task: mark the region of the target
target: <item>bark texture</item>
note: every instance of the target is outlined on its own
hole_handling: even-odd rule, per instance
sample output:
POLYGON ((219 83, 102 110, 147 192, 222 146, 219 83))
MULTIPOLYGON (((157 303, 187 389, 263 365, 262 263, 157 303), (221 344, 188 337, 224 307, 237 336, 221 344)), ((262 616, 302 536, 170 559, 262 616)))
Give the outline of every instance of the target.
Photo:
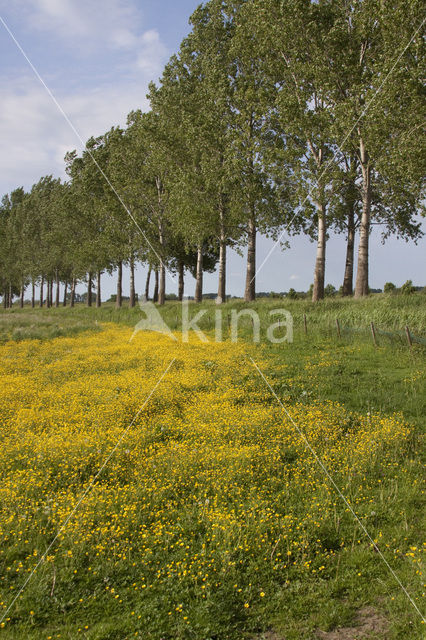
POLYGON ((68 282, 69 281, 65 280, 64 285, 63 301, 62 303, 63 307, 66 307, 67 303, 67 296, 68 286, 68 282))
POLYGON ((60 299, 60 283, 58 270, 56 270, 55 277, 56 290, 55 303, 55 307, 57 308, 59 307, 60 299))
POLYGON ((40 286, 40 295, 39 306, 43 308, 43 304, 44 300, 43 301, 44 295, 44 279, 42 276, 40 286))
POLYGON ((149 299, 149 292, 151 273, 152 270, 150 266, 148 269, 145 285, 145 301, 148 301, 149 299))
POLYGON ((203 252, 202 245, 199 245, 197 249, 197 257, 196 276, 196 280, 195 297, 194 298, 196 303, 202 303, 203 287, 203 252))
POLYGON ((248 243, 247 258, 246 279, 244 299, 247 303, 255 300, 255 285, 256 263, 256 231, 257 233, 255 218, 253 213, 249 221, 248 230, 248 243))
POLYGON ((164 262, 162 261, 160 266, 159 277, 159 285, 158 298, 158 302, 160 305, 164 305, 165 301, 165 296, 166 272, 164 262))
POLYGON ((89 272, 88 275, 87 295, 87 306, 90 307, 92 306, 92 272, 89 272))
POLYGON ((70 307, 74 307, 75 303, 75 295, 76 283, 76 279, 74 276, 72 279, 71 288, 70 303, 70 307))
POLYGON ((49 308, 51 307, 51 282, 49 278, 48 278, 46 282, 46 307, 49 308))
POLYGON ((324 298, 325 276, 326 244, 326 230, 325 207, 322 203, 318 203, 317 206, 318 217, 317 228, 317 247, 313 286, 312 301, 315 302, 324 298))
POLYGON ((134 258, 132 255, 130 258, 130 282, 129 303, 129 307, 132 308, 135 306, 135 265, 134 258))
POLYGON ((154 281, 154 287, 153 298, 153 302, 156 303, 158 302, 159 279, 159 274, 158 269, 155 269, 154 276, 155 276, 154 281))
POLYGON ((362 137, 360 137, 360 143, 359 147, 362 176, 362 213, 360 229, 356 283, 355 288, 355 298, 359 298, 368 295, 369 284, 368 280, 369 272, 369 242, 371 211, 371 169, 368 155, 362 137))
POLYGON ((96 306, 97 308, 101 307, 102 302, 101 299, 101 272, 99 269, 97 272, 96 297, 96 306))
POLYGON ((219 261, 218 287, 217 304, 221 304, 226 301, 226 239, 224 215, 223 197, 221 197, 219 205, 220 234, 219 261))
POLYGON ((122 304, 122 261, 119 261, 117 267, 117 287, 116 304, 116 308, 121 308, 122 304))
POLYGON ((353 207, 348 213, 347 222, 347 239, 346 254, 345 269, 342 290, 342 296, 352 296, 353 292, 353 280, 354 258, 355 227, 354 212, 353 207))
POLYGON ((181 301, 183 300, 184 290, 184 266, 183 261, 180 260, 178 264, 178 300, 181 301))

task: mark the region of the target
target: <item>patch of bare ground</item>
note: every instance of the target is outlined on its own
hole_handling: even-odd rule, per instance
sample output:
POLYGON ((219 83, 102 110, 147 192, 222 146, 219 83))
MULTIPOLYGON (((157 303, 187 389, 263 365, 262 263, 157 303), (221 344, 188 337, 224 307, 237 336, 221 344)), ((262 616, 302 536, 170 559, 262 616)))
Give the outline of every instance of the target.
MULTIPOLYGON (((385 618, 378 613, 373 607, 364 607, 357 612, 354 621, 354 626, 348 627, 340 627, 328 632, 318 630, 315 635, 316 640, 387 640, 388 623, 385 618)), ((268 631, 256 637, 252 640, 286 640, 285 636, 272 631, 268 631)))
POLYGON ((382 616, 372 607, 364 607, 357 612, 354 622, 354 626, 350 627, 340 627, 328 632, 318 631, 317 636, 318 640, 371 640, 375 639, 386 640, 387 636, 388 626, 386 619, 382 616))

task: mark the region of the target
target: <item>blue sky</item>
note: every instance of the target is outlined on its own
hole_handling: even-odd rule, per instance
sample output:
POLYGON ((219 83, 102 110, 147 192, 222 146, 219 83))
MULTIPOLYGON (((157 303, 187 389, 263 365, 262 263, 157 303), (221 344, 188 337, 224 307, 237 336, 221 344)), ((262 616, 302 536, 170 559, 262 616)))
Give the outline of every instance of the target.
MULTIPOLYGON (((115 124, 124 124, 128 111, 137 108, 147 109, 146 93, 149 81, 158 79, 165 61, 178 49, 180 42, 189 30, 188 19, 198 3, 190 0, 0 0, 0 13, 17 40, 84 140, 93 135, 99 135, 115 124)), ((0 58, 3 64, 0 69, 0 195, 22 184, 27 189, 43 175, 64 176, 63 158, 67 150, 82 148, 79 141, 39 81, 4 27, 0 23, 0 58)), ((382 287, 385 281, 392 281, 399 285, 409 278, 417 285, 426 282, 425 240, 417 246, 393 239, 382 246, 378 231, 374 230, 371 241, 371 287, 382 287)), ((316 247, 305 238, 296 238, 291 240, 291 248, 283 252, 277 248, 259 273, 257 280, 257 290, 287 291, 291 286, 302 291, 311 284, 316 247)), ((327 247, 327 281, 340 287, 344 266, 344 236, 332 236, 327 247)), ((240 296, 244 287, 244 258, 231 252, 228 265, 228 292, 240 296)), ((258 243, 258 266, 262 262, 272 245, 271 241, 260 237, 258 243)), ((115 290, 114 278, 104 275, 103 292, 106 297, 115 290)), ((205 274, 205 291, 215 291, 217 278, 215 274, 205 274)), ((143 290, 145 270, 139 267, 136 278, 137 290, 143 290)), ((187 276, 187 294, 193 294, 194 284, 192 278, 187 276)), ((175 286, 168 280, 168 290, 175 291, 175 286)), ((126 273, 124 285, 129 281, 126 273)))

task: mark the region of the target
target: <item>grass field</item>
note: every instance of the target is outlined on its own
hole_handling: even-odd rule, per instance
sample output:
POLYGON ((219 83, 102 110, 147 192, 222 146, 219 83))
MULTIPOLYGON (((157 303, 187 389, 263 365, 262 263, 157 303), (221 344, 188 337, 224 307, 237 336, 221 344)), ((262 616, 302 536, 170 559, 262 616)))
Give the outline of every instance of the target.
MULTIPOLYGON (((130 343, 133 327, 142 315, 140 309, 14 309, 0 314, 1 426, 0 606, 6 614, 0 630, 0 638, 60 638, 173 640, 364 638, 423 638, 424 632, 421 617, 424 582, 421 557, 424 531, 421 451, 425 405, 424 346, 415 343, 409 350, 403 331, 406 323, 418 337, 425 337, 425 296, 377 296, 361 302, 333 299, 315 307, 303 301, 284 301, 293 315, 295 328, 293 344, 250 344, 251 326, 247 321, 240 343, 182 343, 154 333, 138 333, 130 343), (359 623, 359 611, 368 606, 378 621, 368 632, 359 623), (253 358, 283 404, 282 408, 249 359, 253 358), (378 348, 372 343, 369 322, 389 334, 378 334, 378 348), (341 338, 336 335, 335 318, 342 324, 341 338), (308 335, 303 332, 303 313, 308 319, 308 335), (38 567, 19 597, 20 588, 38 567), (318 464, 317 454, 331 477, 318 464)), ((181 326, 177 303, 167 304, 163 315, 174 330, 181 326)), ((205 303, 208 312, 199 324, 212 336, 214 305, 205 303)), ((272 307, 284 306, 281 300, 253 304, 263 318, 272 307)))
MULTIPOLYGON (((305 300, 277 299, 263 299, 249 304, 237 299, 232 300, 222 306, 224 317, 231 314, 232 309, 254 308, 267 326, 265 321, 270 310, 277 308, 285 308, 292 314, 296 330, 303 326, 303 315, 307 315, 308 331, 335 332, 335 320, 339 320, 343 328, 354 329, 369 334, 370 323, 374 322, 378 329, 382 329, 403 335, 405 324, 415 334, 426 339, 426 295, 421 293, 406 296, 378 294, 359 300, 338 297, 326 299, 320 303, 315 304, 305 300)), ((88 307, 80 303, 73 308, 31 309, 28 304, 22 310, 16 305, 9 311, 0 311, 0 342, 11 339, 18 341, 27 338, 45 339, 66 335, 74 335, 86 330, 97 330, 99 322, 113 322, 133 327, 143 316, 139 307, 116 309, 114 303, 104 303, 101 308, 88 307)), ((169 301, 161 310, 162 317, 172 329, 179 329, 181 325, 181 303, 169 301)), ((199 322, 200 329, 207 330, 213 327, 216 308, 214 301, 206 301, 201 305, 190 304, 193 315, 201 309, 206 312, 199 322)))

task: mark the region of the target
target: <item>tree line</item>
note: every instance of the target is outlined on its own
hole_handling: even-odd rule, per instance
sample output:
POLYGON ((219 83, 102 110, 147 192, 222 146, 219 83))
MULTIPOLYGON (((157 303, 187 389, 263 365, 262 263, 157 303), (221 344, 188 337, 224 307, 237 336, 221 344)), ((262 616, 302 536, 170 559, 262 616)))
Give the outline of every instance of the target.
POLYGON ((154 279, 154 302, 165 303, 166 271, 178 276, 178 298, 183 297, 186 270, 196 278, 195 302, 202 301, 204 272, 218 270, 218 303, 226 299, 226 249, 247 250, 245 301, 253 301, 256 294, 256 239, 259 232, 287 246, 292 235, 306 234, 317 244, 312 293, 313 302, 324 298, 327 238, 331 231, 345 234, 346 248, 342 294, 360 296, 368 295, 369 241, 372 225, 380 225, 384 240, 392 234, 413 241, 422 235, 419 218, 423 214, 425 149, 424 132, 424 39, 422 5, 418 0, 211 0, 198 7, 190 18, 191 31, 166 65, 159 83, 149 85, 150 112, 131 111, 125 127, 113 127, 102 136, 89 138, 82 153, 71 151, 65 155, 67 180, 44 176, 26 193, 21 186, 2 198, 0 210, 0 286, 6 308, 18 294, 23 305, 25 288, 31 287, 34 306, 36 285, 40 287, 40 305, 60 305, 60 283, 74 305, 76 283, 87 282, 87 304, 101 304, 101 274, 117 272, 116 306, 122 306, 122 265, 130 266, 130 307, 135 304, 134 274, 137 263, 148 266, 145 296, 149 296, 150 278, 154 279), (360 235, 358 255, 354 255, 356 233, 360 235))

